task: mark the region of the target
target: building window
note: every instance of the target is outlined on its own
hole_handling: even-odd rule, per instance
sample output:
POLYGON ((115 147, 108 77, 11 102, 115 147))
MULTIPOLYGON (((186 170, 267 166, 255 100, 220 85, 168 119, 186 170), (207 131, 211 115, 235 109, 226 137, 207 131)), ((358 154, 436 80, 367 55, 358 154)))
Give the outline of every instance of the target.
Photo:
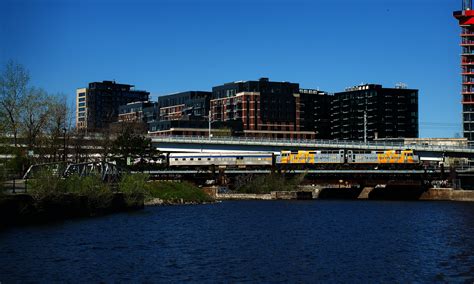
POLYGON ((86 97, 85 99, 85 97, 81 97, 77 100, 80 102, 85 102, 86 97))
POLYGON ((81 112, 85 111, 85 107, 81 107, 77 110, 79 110, 79 112, 81 112))
POLYGON ((79 102, 79 107, 84 107, 85 106, 85 102, 79 102))
POLYGON ((78 96, 80 97, 84 97, 86 93, 79 93, 78 96))

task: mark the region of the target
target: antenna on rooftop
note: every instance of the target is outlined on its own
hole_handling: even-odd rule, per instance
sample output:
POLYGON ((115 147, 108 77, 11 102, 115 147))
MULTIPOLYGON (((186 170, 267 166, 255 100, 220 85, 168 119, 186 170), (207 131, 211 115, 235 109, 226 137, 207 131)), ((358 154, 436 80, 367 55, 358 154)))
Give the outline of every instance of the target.
POLYGON ((472 8, 472 0, 462 0, 462 6, 463 4, 462 10, 471 10, 472 8))

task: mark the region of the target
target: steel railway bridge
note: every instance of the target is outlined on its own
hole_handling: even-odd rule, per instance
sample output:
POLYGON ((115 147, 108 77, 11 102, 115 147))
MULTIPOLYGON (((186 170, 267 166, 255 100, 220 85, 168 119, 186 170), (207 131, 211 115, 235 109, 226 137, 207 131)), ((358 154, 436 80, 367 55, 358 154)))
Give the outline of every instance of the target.
POLYGON ((210 140, 209 137, 185 136, 156 136, 150 137, 153 145, 159 150, 165 152, 179 152, 222 151, 249 151, 278 152, 282 150, 289 150, 328 149, 326 150, 341 149, 359 151, 371 151, 401 149, 413 149, 415 153, 421 157, 426 157, 441 158, 445 157, 474 158, 474 147, 447 146, 427 145, 406 145, 402 143, 370 141, 366 143, 358 141, 317 140, 302 140, 278 139, 243 137, 212 137, 210 140))

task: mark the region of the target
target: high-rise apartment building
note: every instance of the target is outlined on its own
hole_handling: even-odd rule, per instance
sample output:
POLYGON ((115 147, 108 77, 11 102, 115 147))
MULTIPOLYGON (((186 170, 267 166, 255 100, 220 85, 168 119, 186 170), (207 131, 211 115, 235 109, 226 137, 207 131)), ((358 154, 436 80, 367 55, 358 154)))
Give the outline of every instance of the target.
POLYGON ((343 92, 335 93, 331 103, 331 138, 341 140, 371 140, 379 138, 414 138, 418 137, 418 90, 412 89, 408 89, 402 85, 395 88, 383 88, 382 85, 368 84, 348 88, 343 92))
POLYGON ((211 92, 201 91, 188 91, 158 97, 158 103, 160 111, 159 119, 164 121, 171 120, 207 120, 207 117, 209 109, 209 101, 211 96, 211 92))
POLYGON ((300 103, 299 84, 287 82, 272 82, 267 78, 262 78, 257 81, 239 81, 217 86, 212 88, 211 111, 212 121, 220 121, 232 126, 239 135, 255 137, 292 138, 314 138, 314 131, 302 131, 300 128, 300 103))
POLYGON ((119 107, 132 102, 141 101, 148 101, 150 92, 135 90, 133 85, 123 84, 119 84, 114 81, 104 81, 89 83, 88 88, 81 88, 76 90, 76 128, 80 130, 93 131, 99 131, 108 127, 112 123, 118 121, 119 107))
POLYGON ((463 135, 470 141, 474 141, 474 12, 472 9, 472 0, 463 0, 463 6, 461 11, 455 11, 453 14, 458 21, 461 28, 461 49, 462 47, 461 60, 462 94, 463 128, 463 135))
POLYGON ((148 122, 150 115, 146 110, 153 110, 153 106, 157 104, 157 103, 145 101, 146 102, 139 101, 135 102, 129 103, 125 105, 119 106, 118 122, 148 122))

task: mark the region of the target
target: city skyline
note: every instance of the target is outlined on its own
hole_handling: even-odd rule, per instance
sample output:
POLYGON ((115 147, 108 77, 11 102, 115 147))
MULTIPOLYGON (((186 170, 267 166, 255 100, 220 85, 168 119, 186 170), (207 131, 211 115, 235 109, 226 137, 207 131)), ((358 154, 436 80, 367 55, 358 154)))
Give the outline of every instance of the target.
POLYGON ((151 93, 154 100, 160 95, 190 90, 209 91, 212 86, 234 81, 268 77, 276 81, 298 82, 302 88, 317 88, 330 92, 342 91, 347 87, 364 83, 374 83, 392 87, 399 82, 404 82, 411 88, 419 89, 420 137, 452 137, 457 133, 461 134, 461 121, 459 53, 459 28, 451 12, 461 9, 459 1, 385 1, 381 4, 374 1, 343 2, 317 1, 288 2, 284 1, 192 1, 126 2, 99 1, 95 6, 89 1, 82 2, 74 1, 8 1, 2 4, 2 37, 7 39, 1 47, 0 64, 12 58, 30 69, 33 84, 49 91, 67 93, 69 100, 74 100, 75 90, 93 81, 113 80, 134 85, 151 93), (23 21, 16 21, 21 14, 23 21))

